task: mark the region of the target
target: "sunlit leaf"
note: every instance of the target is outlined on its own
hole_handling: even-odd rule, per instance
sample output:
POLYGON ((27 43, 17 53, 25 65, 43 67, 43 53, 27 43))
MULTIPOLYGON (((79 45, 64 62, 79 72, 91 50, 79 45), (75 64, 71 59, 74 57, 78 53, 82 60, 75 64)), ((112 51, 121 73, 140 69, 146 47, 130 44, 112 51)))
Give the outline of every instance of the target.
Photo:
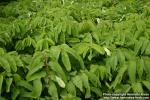
POLYGON ((52 82, 49 83, 48 92, 52 97, 52 100, 58 100, 58 95, 57 88, 54 82, 50 81, 52 82))
POLYGON ((76 76, 74 77, 73 77, 72 81, 75 86, 80 89, 80 91, 84 92, 83 91, 83 85, 82 80, 80 76, 76 76))
POLYGON ((62 61, 67 71, 71 71, 71 65, 68 54, 64 51, 63 50, 61 51, 62 61))

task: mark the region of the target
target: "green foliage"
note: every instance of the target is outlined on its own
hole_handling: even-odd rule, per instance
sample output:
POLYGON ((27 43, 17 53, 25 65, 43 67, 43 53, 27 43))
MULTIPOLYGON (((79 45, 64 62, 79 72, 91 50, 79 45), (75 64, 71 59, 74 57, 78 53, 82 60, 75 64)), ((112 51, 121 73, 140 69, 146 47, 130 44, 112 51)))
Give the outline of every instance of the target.
POLYGON ((121 92, 130 93, 135 92, 150 93, 150 16, 150 4, 149 0, 141 0, 143 1, 135 0, 13 0, 6 3, 0 3, 0 100, 75 100, 83 100, 87 99, 96 100, 103 98, 103 93, 121 92))

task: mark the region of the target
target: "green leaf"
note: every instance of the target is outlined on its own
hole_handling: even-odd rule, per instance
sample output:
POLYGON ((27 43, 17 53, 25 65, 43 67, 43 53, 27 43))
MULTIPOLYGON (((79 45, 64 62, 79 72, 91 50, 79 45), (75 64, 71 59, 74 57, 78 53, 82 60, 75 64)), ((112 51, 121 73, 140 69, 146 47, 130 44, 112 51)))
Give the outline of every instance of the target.
POLYGON ((69 95, 65 96, 64 97, 63 95, 62 100, 81 100, 81 98, 75 96, 69 95))
POLYGON ((58 61, 61 50, 58 46, 52 46, 50 50, 50 55, 51 59, 58 61))
POLYGON ((72 35, 76 36, 77 34, 78 36, 79 31, 79 27, 78 23, 74 21, 72 24, 71 31, 72 35))
POLYGON ((56 76, 56 80, 59 86, 63 88, 65 88, 65 86, 66 86, 64 82, 61 78, 56 76))
POLYGON ((44 71, 39 71, 41 72, 37 72, 33 74, 29 77, 26 77, 27 81, 31 81, 37 79, 39 79, 46 76, 46 72, 44 71))
POLYGON ((52 60, 49 64, 50 68, 60 76, 58 77, 61 77, 66 83, 67 78, 66 80, 66 76, 62 68, 57 62, 53 61, 52 60))
POLYGON ((47 49, 49 49, 49 45, 47 40, 44 39, 43 43, 42 44, 42 50, 47 49))
POLYGON ((0 56, 4 54, 5 54, 5 52, 3 48, 0 48, 0 56))
POLYGON ((65 33, 67 29, 67 24, 65 20, 62 24, 62 29, 61 29, 63 33, 65 33))
POLYGON ((44 39, 40 39, 42 40, 37 41, 36 50, 40 50, 40 52, 43 48, 43 45, 44 39))
POLYGON ((1 76, 0 74, 0 96, 2 92, 1 93, 2 90, 3 78, 2 74, 1 76))
POLYGON ((93 31, 95 28, 94 23, 93 25, 92 21, 89 20, 84 22, 83 21, 82 26, 80 32, 81 33, 87 33, 93 31))
POLYGON ((118 53, 117 57, 118 55, 118 59, 120 63, 121 64, 125 63, 125 57, 124 53, 120 50, 116 51, 118 52, 117 55, 118 53))
POLYGON ((98 44, 100 42, 99 37, 97 33, 93 32, 92 35, 93 37, 96 41, 98 44))
POLYGON ((60 43, 64 44, 66 41, 65 33, 61 33, 60 36, 60 43))
POLYGON ((48 42, 48 44, 53 46, 54 44, 55 46, 55 43, 52 39, 48 38, 44 39, 48 42))
POLYGON ((96 44, 92 44, 92 48, 95 50, 99 53, 103 55, 105 54, 104 48, 103 48, 100 46, 96 44))
POLYGON ((67 71, 71 71, 71 65, 68 54, 63 50, 61 51, 62 61, 67 71))
POLYGON ((118 84, 116 87, 114 92, 117 93, 128 93, 131 88, 132 87, 128 84, 118 84))
POLYGON ((0 39, 0 43, 5 44, 6 46, 6 42, 5 39, 1 38, 0 39))
POLYGON ((7 79, 6 80, 6 91, 7 93, 10 92, 10 87, 12 83, 13 79, 14 78, 9 78, 7 79))
POLYGON ((92 72, 90 71, 91 72, 86 72, 87 76, 88 76, 89 80, 91 82, 91 86, 92 85, 95 87, 99 87, 101 84, 99 80, 99 76, 98 76, 92 72))
POLYGON ((101 97, 102 96, 102 92, 100 88, 92 87, 91 88, 91 92, 95 93, 97 96, 101 97))
POLYGON ((65 44, 64 44, 60 46, 62 47, 61 48, 70 54, 79 61, 80 64, 82 69, 84 69, 85 68, 83 60, 74 50, 67 45, 65 44))
POLYGON ((74 95, 72 96, 76 96, 76 90, 75 85, 71 82, 73 81, 69 81, 66 87, 67 90, 69 94, 74 95))
POLYGON ((101 80, 105 80, 104 79, 106 75, 107 71, 105 66, 99 66, 99 74, 101 75, 99 75, 101 79, 101 80))
POLYGON ((146 51, 145 49, 145 53, 146 55, 150 55, 150 42, 147 46, 146 51))
POLYGON ((20 56, 14 56, 15 62, 16 60, 16 65, 19 66, 23 66, 23 63, 19 57, 20 56))
POLYGON ((88 60, 91 61, 93 57, 93 52, 91 48, 90 51, 88 52, 90 52, 88 56, 88 60))
POLYGON ((56 25, 57 29, 57 34, 61 32, 63 28, 61 27, 63 27, 62 23, 58 23, 57 27, 56 25))
POLYGON ((20 40, 16 43, 15 48, 17 50, 23 50, 24 48, 24 46, 21 40, 20 40))
POLYGON ((74 44, 73 49, 75 49, 79 55, 83 54, 84 51, 88 48, 89 44, 87 43, 79 43, 75 45, 74 44), (81 47, 82 47, 82 48, 81 49, 81 47))
POLYGON ((36 48, 36 43, 34 39, 33 40, 32 38, 31 43, 34 48, 36 48))
POLYGON ((78 75, 72 78, 72 80, 73 84, 78 88, 79 88, 82 93, 83 91, 83 85, 81 77, 78 75))
POLYGON ((31 46, 31 42, 32 38, 31 39, 29 35, 26 39, 25 37, 23 41, 22 42, 22 43, 24 46, 25 47, 31 46))
POLYGON ((3 58, 3 57, 0 57, 0 66, 2 66, 7 72, 11 72, 11 69, 8 61, 6 61, 8 60, 3 58))
POLYGON ((142 46, 143 42, 141 41, 137 41, 134 48, 136 54, 138 54, 142 46))
POLYGON ((124 74, 127 69, 127 65, 123 65, 123 67, 122 65, 118 72, 117 77, 116 75, 115 82, 114 80, 111 86, 111 87, 115 88, 117 85, 118 83, 119 85, 122 80, 122 78, 124 74))
MULTIPOLYGON (((85 48, 85 50, 83 52, 83 58, 85 58, 89 50, 89 47, 85 48)), ((91 49, 90 52, 91 54, 91 49)))
POLYGON ((89 33, 87 33, 84 35, 83 42, 88 43, 92 43, 92 35, 89 33))
POLYGON ((22 80, 20 75, 18 74, 13 74, 14 83, 15 82, 20 82, 18 81, 22 80))
POLYGON ((19 24, 16 24, 15 28, 17 33, 20 33, 21 29, 20 31, 19 24))
POLYGON ((11 98, 12 100, 16 100, 19 94, 20 94, 20 90, 18 88, 14 88, 12 91, 11 98))
POLYGON ((142 58, 140 59, 138 59, 137 62, 137 72, 140 79, 142 79, 143 74, 144 70, 144 62, 142 58))
POLYGON ((33 81, 33 93, 36 97, 40 97, 40 96, 42 92, 42 84, 41 79, 36 79, 34 80, 33 81))
POLYGON ((17 81, 17 85, 25 88, 31 91, 33 90, 33 88, 31 84, 26 81, 22 80, 21 79, 18 83, 17 81))
POLYGON ((51 94, 52 100, 58 100, 58 95, 57 88, 54 82, 50 81, 48 88, 48 92, 50 96, 51 94))
POLYGON ((118 63, 118 59, 116 55, 113 55, 110 59, 110 64, 113 71, 116 71, 118 63))
POLYGON ((67 42, 73 44, 75 44, 80 42, 80 39, 78 38, 67 38, 67 42))
POLYGON ((150 62, 150 58, 148 57, 142 57, 142 58, 144 62, 144 70, 146 74, 146 80, 149 80, 150 82, 150 66, 149 68, 150 62))
POLYGON ((21 92, 20 96, 24 98, 29 98, 34 99, 32 98, 36 99, 38 97, 34 95, 36 94, 32 94, 34 93, 32 92, 21 91, 21 92))
POLYGON ((75 45, 73 46, 75 47, 73 47, 79 55, 83 54, 83 58, 85 58, 86 55, 89 50, 89 44, 87 43, 79 43, 75 45))
POLYGON ((35 73, 42 68, 44 64, 42 63, 44 62, 38 62, 39 61, 37 60, 34 61, 38 61, 37 62, 33 62, 36 64, 31 64, 29 67, 30 70, 29 71, 26 77, 28 78, 29 77, 33 74, 35 73))
POLYGON ((148 81, 142 81, 142 82, 149 91, 150 91, 150 82, 148 81))
POLYGON ((149 43, 150 43, 148 39, 144 39, 143 42, 143 44, 141 50, 141 54, 143 54, 147 47, 149 43))
POLYGON ((129 80, 130 78, 131 83, 135 82, 136 80, 136 63, 133 59, 133 61, 129 61, 128 70, 129 80))
POLYGON ((60 35, 56 32, 56 28, 55 27, 52 34, 51 34, 54 41, 56 44, 58 41, 58 35, 60 35))
POLYGON ((123 88, 122 92, 128 93, 130 91, 131 87, 131 86, 127 84, 122 86, 123 88))
MULTIPOLYGON (((102 66, 96 65, 91 65, 90 68, 90 72, 94 73, 98 78, 102 77, 100 75, 101 73, 100 72, 100 67, 102 66)), ((103 78, 104 75, 102 75, 103 78)))
POLYGON ((132 83, 132 88, 134 93, 143 93, 143 91, 142 84, 140 83, 132 83))
MULTIPOLYGON (((67 23, 67 28, 66 33, 70 35, 71 35, 71 33, 72 23, 68 24, 67 23)), ((69 23, 69 22, 68 21, 68 23, 69 23)))
POLYGON ((90 98, 91 97, 90 86, 89 82, 88 77, 85 73, 82 73, 81 78, 81 79, 83 83, 83 87, 87 88, 86 89, 85 98, 90 98))
POLYGON ((5 55, 5 57, 9 63, 12 70, 12 71, 16 72, 17 70, 17 65, 15 60, 12 56, 8 55, 5 55))

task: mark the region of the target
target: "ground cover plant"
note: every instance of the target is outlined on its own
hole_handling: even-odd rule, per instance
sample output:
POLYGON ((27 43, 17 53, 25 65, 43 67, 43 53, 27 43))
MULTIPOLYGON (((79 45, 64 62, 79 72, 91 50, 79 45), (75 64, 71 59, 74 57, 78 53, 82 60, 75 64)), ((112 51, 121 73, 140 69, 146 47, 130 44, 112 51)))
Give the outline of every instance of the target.
POLYGON ((0 2, 0 100, 97 100, 103 98, 103 93, 150 93, 150 5, 150 0, 5 0, 0 2))

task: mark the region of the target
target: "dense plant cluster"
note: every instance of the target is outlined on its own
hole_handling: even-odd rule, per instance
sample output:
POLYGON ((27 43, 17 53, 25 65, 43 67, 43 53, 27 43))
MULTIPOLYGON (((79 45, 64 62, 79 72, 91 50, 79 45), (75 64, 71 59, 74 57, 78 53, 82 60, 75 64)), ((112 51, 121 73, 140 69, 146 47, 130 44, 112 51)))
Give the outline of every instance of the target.
POLYGON ((137 93, 140 92, 150 93, 150 5, 150 0, 17 0, 7 3, 9 4, 0 4, 0 100, 75 100, 83 100, 88 99, 93 100, 97 100, 103 97, 102 93, 117 93, 126 92, 124 93, 133 92, 137 93))

